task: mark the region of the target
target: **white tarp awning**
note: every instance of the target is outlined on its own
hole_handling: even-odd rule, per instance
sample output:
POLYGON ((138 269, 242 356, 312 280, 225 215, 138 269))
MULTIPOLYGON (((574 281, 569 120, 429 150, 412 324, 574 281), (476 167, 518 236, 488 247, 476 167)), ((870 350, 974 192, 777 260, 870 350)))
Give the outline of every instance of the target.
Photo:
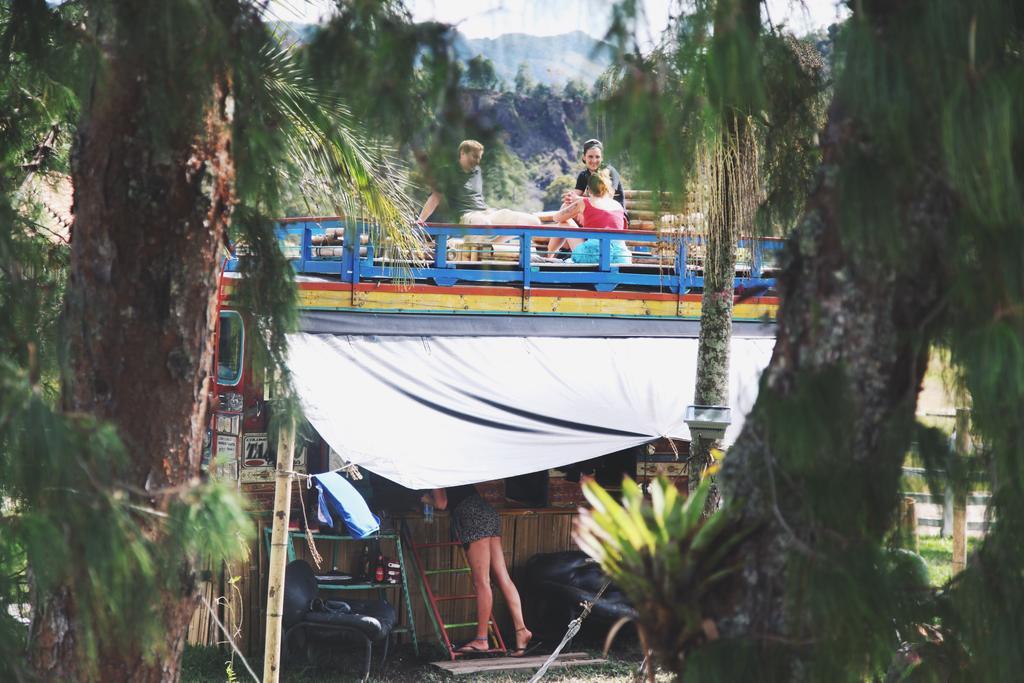
MULTIPOLYGON (((697 338, 623 338, 358 336, 298 333, 290 336, 289 368, 306 417, 330 446, 350 461, 412 489, 440 487, 504 478, 577 462, 647 442, 662 436, 690 439, 682 414, 694 398, 697 338)), ((732 338, 729 387, 733 421, 724 438, 727 444, 735 439, 756 396, 760 374, 770 361, 774 338, 732 338)))

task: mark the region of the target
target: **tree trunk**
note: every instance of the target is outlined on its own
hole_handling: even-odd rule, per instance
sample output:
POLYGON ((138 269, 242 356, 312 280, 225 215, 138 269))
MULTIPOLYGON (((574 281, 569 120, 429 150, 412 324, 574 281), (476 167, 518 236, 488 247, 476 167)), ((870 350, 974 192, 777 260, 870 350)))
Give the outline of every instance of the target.
POLYGON ((927 363, 929 325, 942 303, 944 237, 953 206, 950 191, 932 171, 937 161, 922 158, 901 212, 901 244, 912 257, 901 261, 880 254, 845 236, 852 226, 842 224, 837 171, 852 156, 871 154, 870 130, 862 130, 838 101, 831 106, 823 138, 823 165, 803 222, 788 244, 789 262, 780 280, 782 298, 774 355, 763 375, 758 399, 724 465, 722 480, 727 495, 738 504, 747 522, 759 529, 742 551, 741 586, 717 624, 723 636, 749 639, 763 650, 780 644, 811 644, 821 637, 794 592, 792 558, 821 558, 831 549, 880 539, 890 527, 897 502, 899 477, 913 423, 916 398, 927 363), (828 501, 834 508, 855 500, 858 507, 830 515, 817 488, 829 481, 837 493, 850 498, 828 501))
MULTIPOLYGON (((728 405, 728 381, 734 288, 736 230, 733 218, 725 207, 730 179, 726 168, 715 168, 712 177, 705 179, 709 186, 707 191, 715 196, 714 202, 722 208, 719 212, 705 211, 708 228, 705 233, 704 285, 701 301, 701 315, 697 357, 694 402, 698 405, 728 405), (718 221, 720 225, 712 225, 712 221, 718 221)), ((710 450, 715 442, 691 436, 688 470, 688 488, 692 493, 700 483, 702 474, 711 463, 710 450)), ((716 485, 707 498, 706 509, 710 511, 718 507, 720 496, 716 485)), ((729 145, 727 138, 722 144, 729 145)))
MULTIPOLYGON (((719 130, 717 140, 709 144, 699 156, 702 167, 699 172, 701 209, 705 219, 702 303, 694 402, 699 405, 727 405, 736 248, 739 237, 743 232, 752 233, 754 215, 760 200, 756 148, 747 114, 751 109, 750 93, 724 88, 721 81, 711 79, 709 95, 717 110, 719 130)), ((711 60, 716 61, 730 59, 761 59, 754 49, 760 29, 760 3, 756 0, 723 0, 714 7, 714 28, 711 60)), ((691 492, 698 486, 703 472, 711 463, 710 451, 714 443, 697 438, 691 440, 687 482, 691 492)), ((713 482, 705 507, 706 516, 718 508, 721 498, 717 483, 713 482)))
MULTIPOLYGON (((731 281, 725 290, 709 291, 706 286, 702 296, 701 321, 698 349, 694 403, 698 405, 728 405, 728 380, 733 300, 733 289, 731 281)), ((692 493, 700 483, 702 474, 712 462, 711 449, 716 442, 691 436, 688 467, 688 488, 692 493)), ((718 508, 721 499, 717 484, 713 484, 704 508, 708 514, 718 508)))
MULTIPOLYGON (((207 421, 207 391, 211 363, 219 253, 233 201, 233 169, 230 153, 230 111, 226 70, 204 72, 209 82, 189 82, 192 99, 167 95, 172 83, 193 76, 167 67, 187 63, 190 45, 181 45, 181 59, 164 61, 146 56, 145 33, 129 21, 131 9, 94 7, 92 28, 101 54, 89 99, 84 106, 73 160, 74 216, 70 278, 65 313, 68 367, 62 401, 66 410, 91 415, 116 427, 128 455, 128 465, 118 478, 134 488, 155 493, 146 505, 164 511, 171 496, 156 495, 157 490, 188 483, 199 475, 202 437, 207 421)), ((32 627, 31 662, 44 680, 158 681, 177 680, 186 625, 197 603, 192 558, 182 557, 174 589, 164 594, 137 597, 151 603, 167 633, 167 646, 146 662, 142 644, 99 635, 97 670, 83 662, 74 591, 70 585, 38 600, 32 627)), ((162 530, 152 517, 138 517, 141 532, 158 541, 162 530)), ((65 539, 79 568, 86 566, 81 554, 86 539, 65 539)))
MULTIPOLYGON (((734 296, 734 280, 738 239, 743 232, 752 233, 754 216, 758 200, 757 161, 753 132, 746 118, 730 115, 724 123, 718 150, 706 153, 702 180, 705 185, 702 211, 706 219, 704 276, 694 402, 699 405, 729 405, 729 364, 734 296)), ((689 487, 692 492, 700 482, 700 475, 711 462, 710 450, 714 443, 703 439, 692 439, 689 464, 689 487)), ((716 484, 711 487, 705 509, 709 514, 719 506, 720 495, 716 484)))

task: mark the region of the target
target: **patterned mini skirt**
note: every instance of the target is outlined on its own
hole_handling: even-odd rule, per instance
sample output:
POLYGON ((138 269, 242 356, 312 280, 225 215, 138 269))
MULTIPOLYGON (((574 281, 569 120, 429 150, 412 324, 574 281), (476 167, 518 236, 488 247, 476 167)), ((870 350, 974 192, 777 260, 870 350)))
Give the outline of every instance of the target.
POLYGON ((470 543, 487 537, 500 536, 501 524, 498 512, 477 493, 466 498, 452 511, 451 520, 451 527, 453 540, 458 540, 467 548, 470 543))

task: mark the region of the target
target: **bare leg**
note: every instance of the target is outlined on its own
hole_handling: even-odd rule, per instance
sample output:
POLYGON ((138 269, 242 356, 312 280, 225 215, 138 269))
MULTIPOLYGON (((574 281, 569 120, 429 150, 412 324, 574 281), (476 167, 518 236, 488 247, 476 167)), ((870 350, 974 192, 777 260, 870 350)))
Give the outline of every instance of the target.
MULTIPOLYGON (((568 242, 569 238, 561 237, 553 237, 549 239, 547 250, 549 256, 554 254, 568 242)), ((577 228, 579 227, 575 221, 571 218, 561 223, 557 224, 557 227, 577 228)))
POLYGON ((526 212, 507 209, 498 209, 491 214, 490 219, 491 224, 496 225, 529 226, 538 226, 542 225, 542 221, 536 215, 526 212))
MULTIPOLYGON (((542 224, 541 220, 538 217, 531 213, 507 209, 499 209, 491 212, 489 219, 491 225, 534 226, 538 226, 542 224)), ((494 237, 492 243, 497 244, 513 241, 518 241, 518 238, 512 235, 503 235, 494 237)))
POLYGON ((508 606, 515 630, 515 645, 516 649, 522 650, 532 637, 532 632, 527 629, 524 621, 520 595, 508 572, 504 557, 500 537, 491 537, 486 539, 490 545, 490 568, 494 579, 502 593, 508 606))
POLYGON ((561 237, 553 237, 549 239, 546 250, 548 256, 554 255, 561 247, 565 242, 567 238, 561 237))
POLYGON ((477 607, 477 624, 476 640, 469 643, 465 649, 480 650, 489 650, 488 635, 488 624, 491 617, 493 602, 493 597, 490 580, 490 572, 491 554, 489 538, 485 538, 470 543, 467 554, 476 595, 477 607))

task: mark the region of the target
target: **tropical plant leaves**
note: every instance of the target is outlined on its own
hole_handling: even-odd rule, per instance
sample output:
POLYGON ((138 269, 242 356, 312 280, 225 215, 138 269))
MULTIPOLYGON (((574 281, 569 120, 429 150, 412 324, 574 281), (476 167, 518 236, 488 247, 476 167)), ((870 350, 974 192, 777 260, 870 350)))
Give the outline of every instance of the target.
POLYGON ((663 662, 672 662, 679 654, 677 648, 691 648, 705 636, 709 619, 709 596, 721 588, 736 571, 736 566, 729 563, 733 550, 752 531, 738 524, 730 508, 719 510, 705 520, 702 515, 711 484, 707 479, 687 498, 682 498, 671 480, 661 476, 650 484, 651 501, 646 501, 640 487, 628 477, 623 483, 621 504, 592 479, 583 483, 583 491, 592 508, 581 510, 573 536, 581 549, 596 560, 611 579, 624 590, 640 611, 639 626, 644 632, 646 641, 654 646, 663 662))

